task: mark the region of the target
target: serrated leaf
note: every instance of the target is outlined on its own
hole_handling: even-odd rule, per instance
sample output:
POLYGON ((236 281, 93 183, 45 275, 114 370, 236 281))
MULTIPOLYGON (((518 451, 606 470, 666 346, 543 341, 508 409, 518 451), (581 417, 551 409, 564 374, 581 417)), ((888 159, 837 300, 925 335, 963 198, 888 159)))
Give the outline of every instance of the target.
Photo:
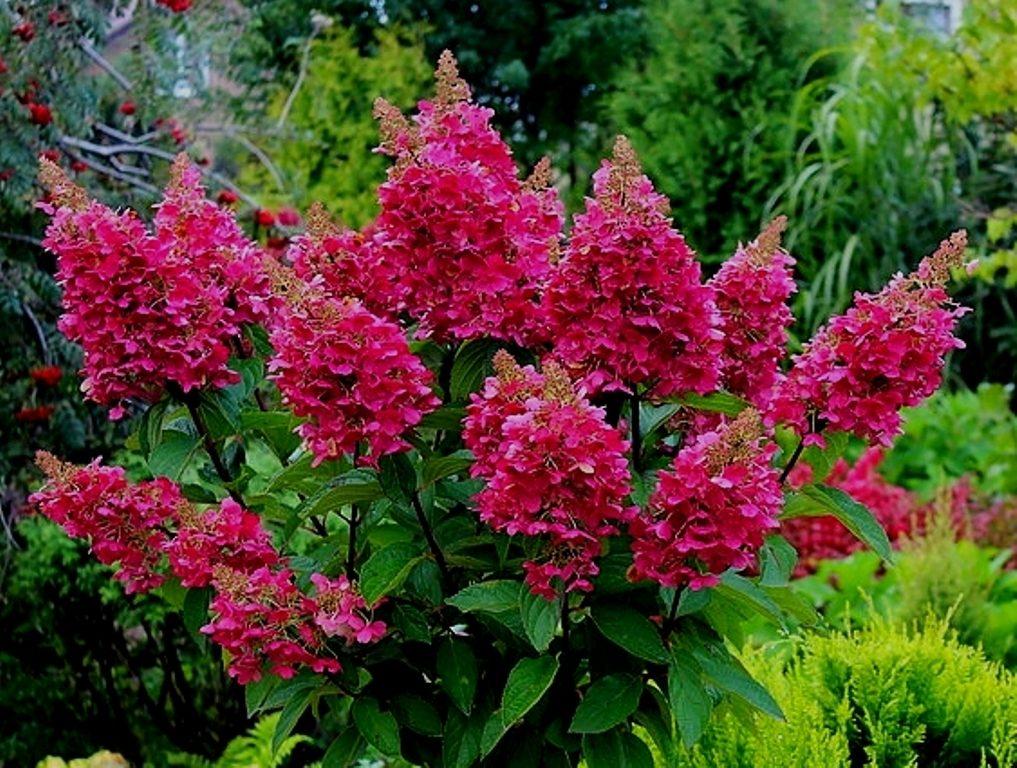
POLYGON ((626 721, 637 708, 643 688, 642 680, 635 675, 619 674, 602 678, 593 683, 587 691, 577 709, 569 729, 570 732, 586 734, 603 732, 626 721))
POLYGON ((417 428, 434 429, 448 431, 456 431, 462 429, 462 421, 465 416, 465 408, 449 406, 444 406, 424 416, 417 428))
POLYGON ((782 536, 774 535, 767 537, 759 552, 760 566, 760 586, 781 586, 787 584, 793 574, 797 559, 797 553, 793 546, 782 536))
POLYGON ((679 658, 673 658, 669 668, 668 679, 668 697, 674 719, 683 742, 687 747, 691 747, 701 736, 709 720, 713 707, 713 703, 702 681, 698 666, 679 658))
POLYGON ((434 706, 420 697, 409 695, 399 695, 392 700, 392 707, 398 721, 411 730, 426 736, 441 736, 442 724, 438 713, 434 706))
POLYGON ((421 489, 427 488, 439 480, 461 472, 469 468, 473 461, 473 456, 471 452, 464 450, 460 450, 446 456, 433 457, 424 462, 421 469, 421 489))
POLYGON ((457 352, 450 375, 450 395, 453 402, 465 402, 471 393, 479 390, 485 378, 493 373, 491 361, 496 351, 504 347, 505 343, 490 339, 479 339, 465 343, 457 352))
POLYGON ((523 588, 520 592, 520 611, 523 627, 527 637, 538 652, 546 651, 557 630, 561 603, 560 600, 549 601, 540 596, 534 595, 527 589, 523 588))
POLYGON ((398 453, 385 456, 380 459, 378 476, 381 487, 385 495, 394 501, 401 502, 408 500, 417 491, 417 475, 413 464, 405 453, 398 453))
POLYGON ((413 567, 422 557, 416 545, 404 542, 397 542, 374 552, 361 569, 360 580, 361 592, 368 605, 372 605, 381 597, 398 590, 413 567))
POLYGON ((355 726, 346 730, 330 744, 322 759, 321 768, 350 768, 358 762, 362 754, 365 743, 363 738, 355 726))
POLYGON ((476 612, 499 613, 518 610, 522 585, 519 581, 508 580, 494 580, 470 585, 446 600, 445 602, 465 612, 476 612))
POLYGON ((252 717, 256 714, 264 709, 266 700, 272 691, 280 681, 278 677, 271 675, 265 675, 260 680, 251 682, 244 686, 245 704, 248 718, 252 717))
POLYGON ((184 625, 194 638, 202 638, 200 628, 208 622, 208 609, 211 597, 211 589, 207 588, 189 589, 183 601, 182 617, 184 625))
POLYGON ((399 756, 400 748, 399 731, 397 721, 391 713, 382 711, 377 701, 371 698, 359 698, 354 701, 351 709, 351 713, 355 726, 366 741, 384 755, 389 756, 399 756))
POLYGON ((633 734, 617 730, 605 733, 585 735, 582 741, 582 752, 587 768, 654 768, 653 756, 646 744, 633 734))
POLYGON ((281 710, 272 741, 272 750, 273 754, 277 752, 282 744, 292 732, 300 718, 306 710, 315 691, 314 686, 299 691, 290 699, 286 703, 281 710))
POLYGON ((477 759, 480 755, 481 732, 485 721, 476 717, 468 719, 457 711, 453 710, 449 712, 443 734, 443 760, 445 768, 469 768, 477 759))
POLYGON ((346 506, 357 503, 374 501, 383 497, 382 489, 379 483, 373 481, 355 482, 351 481, 330 488, 314 500, 304 512, 304 516, 316 516, 339 510, 346 506))
POLYGON ((738 396, 725 392, 715 392, 707 395, 698 395, 692 394, 683 396, 680 400, 681 404, 703 411, 720 413, 731 416, 737 415, 750 404, 738 396))
POLYGON ((775 623, 783 625, 785 621, 785 617, 779 607, 764 590, 748 579, 728 570, 721 577, 720 582, 714 589, 718 595, 731 601, 736 605, 754 612, 775 623))
POLYGON ((634 609, 626 606, 601 604, 593 607, 590 615, 598 629, 606 638, 638 658, 658 663, 667 663, 669 657, 656 627, 644 616, 634 609))
POLYGON ((837 519, 857 538, 868 546, 887 562, 892 561, 892 549, 886 533, 870 510, 840 489, 819 484, 805 486, 792 496, 786 504, 781 519, 789 519, 802 516, 817 516, 832 515, 837 519))
POLYGON ((394 606, 392 614, 392 625, 401 632, 406 641, 431 642, 431 636, 426 618, 422 612, 411 606, 401 604, 394 606))
POLYGON ((710 646, 699 646, 693 649, 694 658, 699 664, 707 680, 721 690, 736 696, 757 709, 779 720, 784 720, 783 713, 768 691, 751 676, 738 660, 733 657, 722 644, 714 644, 710 646))
POLYGON ((179 479, 184 470, 199 448, 199 438, 195 435, 174 430, 165 430, 162 435, 162 439, 152 452, 148 459, 148 468, 154 476, 164 476, 175 481, 179 479))
POLYGON ((477 670, 476 661, 472 650, 466 642, 453 638, 448 638, 439 647, 437 655, 437 668, 440 686, 449 696, 457 707, 465 714, 469 715, 472 709, 477 682, 477 670))
POLYGON ((524 717, 527 712, 535 705, 550 687, 559 666, 556 657, 546 655, 535 658, 523 658, 515 665, 509 674, 503 694, 501 711, 505 728, 507 729, 524 717))
POLYGON ((826 445, 822 448, 813 445, 805 448, 802 454, 802 460, 812 468, 812 481, 817 483, 825 481, 834 466, 848 448, 850 440, 848 432, 838 431, 824 432, 823 438, 826 445))

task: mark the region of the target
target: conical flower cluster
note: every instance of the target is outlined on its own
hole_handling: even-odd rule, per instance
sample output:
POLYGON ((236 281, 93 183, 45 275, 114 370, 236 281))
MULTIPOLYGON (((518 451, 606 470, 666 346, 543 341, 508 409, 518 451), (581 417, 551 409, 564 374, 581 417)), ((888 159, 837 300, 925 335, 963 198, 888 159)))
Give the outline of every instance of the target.
POLYGON ((668 218, 666 198, 653 190, 627 140, 619 136, 611 161, 605 160, 594 176, 594 199, 587 199, 585 212, 577 215, 565 254, 553 276, 545 297, 556 357, 578 375, 591 393, 645 386, 653 397, 692 392, 703 393, 717 388, 722 335, 712 289, 702 283, 700 267, 693 252, 668 218))
POLYGON ((746 568, 754 564, 754 554, 762 544, 765 536, 778 526, 777 520, 783 501, 778 475, 771 463, 777 445, 765 434, 759 413, 749 407, 729 422, 701 435, 678 453, 669 469, 660 473, 657 487, 646 508, 630 524, 634 561, 630 575, 634 579, 650 579, 664 586, 676 588, 687 586, 694 590, 714 585, 725 570, 746 568))
POLYGON ((808 443, 821 443, 820 428, 849 432, 861 438, 888 446, 899 431, 901 408, 917 405, 939 387, 946 354, 964 344, 953 335, 956 322, 967 310, 953 303, 944 289, 952 270, 964 264, 967 233, 957 231, 910 275, 898 275, 877 295, 857 293, 852 307, 846 313, 830 320, 794 359, 794 366, 779 388, 774 407, 774 418, 795 427, 808 443))
POLYGON ((601 552, 600 538, 617 533, 617 525, 628 520, 634 512, 624 501, 631 488, 625 452, 627 445, 619 430, 605 423, 602 409, 591 407, 557 363, 547 363, 539 374, 531 366, 521 367, 503 350, 495 357, 497 376, 487 379, 482 395, 473 395, 464 424, 464 442, 477 458, 471 473, 487 482, 475 499, 482 520, 499 532, 544 538, 545 550, 541 557, 525 564, 526 582, 534 593, 552 599, 562 590, 591 590, 590 578, 599 571, 594 560, 601 552))
POLYGON ((796 290, 792 274, 793 258, 780 247, 780 235, 786 227, 786 217, 779 217, 768 225, 755 241, 738 249, 734 255, 724 263, 709 283, 715 293, 724 339, 723 343, 722 380, 724 389, 745 399, 758 408, 765 410, 780 375, 779 363, 787 355, 788 329, 794 319, 787 301, 796 290))
POLYGON ((286 295, 286 303, 270 334, 275 353, 267 366, 285 402, 297 415, 308 419, 299 429, 317 463, 354 452, 360 442, 368 444, 364 459, 373 465, 383 455, 410 449, 404 435, 440 404, 430 388, 434 376, 410 350, 402 330, 393 322, 379 318, 353 299, 336 299, 326 293, 319 282, 301 283, 290 271, 280 265, 271 267, 277 284, 286 295))
POLYGON ((381 212, 375 224, 379 260, 399 276, 392 296, 419 324, 418 335, 443 343, 488 335, 522 344, 546 332, 539 313, 539 295, 548 275, 562 225, 562 207, 554 190, 547 188, 547 167, 542 165, 531 184, 521 183, 508 146, 490 125, 492 110, 471 103, 469 87, 459 78, 454 59, 448 51, 442 54, 436 74, 438 91, 433 101, 422 101, 412 124, 396 109, 382 100, 375 105, 383 137, 381 151, 396 161, 378 192, 381 212))

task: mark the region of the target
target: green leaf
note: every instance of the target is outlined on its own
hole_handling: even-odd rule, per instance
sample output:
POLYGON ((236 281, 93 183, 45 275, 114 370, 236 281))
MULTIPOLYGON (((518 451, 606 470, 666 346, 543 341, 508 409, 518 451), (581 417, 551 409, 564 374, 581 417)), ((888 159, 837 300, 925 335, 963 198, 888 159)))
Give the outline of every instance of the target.
POLYGON ((692 652, 708 681, 721 690, 736 696, 757 709, 777 719, 784 720, 783 713, 768 691, 749 674, 738 660, 733 657, 722 644, 717 643, 707 646, 696 646, 692 652))
POLYGON ((162 440, 153 450, 147 461, 149 469, 154 476, 164 476, 177 481, 199 447, 199 438, 195 435, 174 430, 167 430, 162 433, 162 440))
POLYGON ((465 416, 465 408, 449 406, 444 406, 424 416, 417 428, 434 429, 448 431, 456 431, 462 429, 462 421, 465 416))
POLYGON ((389 756, 398 756, 400 751, 400 744, 398 724, 394 716, 388 712, 382 712, 377 701, 372 698, 358 698, 353 703, 351 712, 354 723, 361 734, 368 743, 384 755, 389 756))
POLYGON ((892 561, 892 549, 886 533, 871 512, 842 490, 824 485, 806 485, 792 496, 786 505, 781 519, 789 519, 802 516, 818 516, 831 515, 835 517, 857 538, 868 546, 887 562, 892 561))
POLYGON ((296 692, 294 696, 285 703, 280 714, 272 740, 272 753, 277 752, 282 744, 291 733, 299 720, 309 705, 311 698, 315 692, 315 686, 310 686, 296 692))
POLYGON ((394 606, 392 614, 392 625, 401 632, 405 640, 428 643, 432 640, 426 618, 421 611, 411 606, 401 604, 394 606))
POLYGON ((467 719, 457 711, 453 710, 449 712, 443 735, 443 760, 445 768, 469 768, 477 759, 480 755, 481 731, 485 722, 476 717, 467 719))
POLYGON ((616 730, 606 733, 585 735, 582 741, 582 752, 587 768, 654 768, 654 760, 648 746, 632 733, 616 730))
POLYGON ((264 709, 266 700, 269 695, 279 682, 279 678, 272 675, 265 675, 260 680, 249 683, 244 686, 245 701, 248 718, 251 718, 256 714, 264 709))
POLYGON ((759 583, 763 586, 782 586, 787 584, 793 574, 794 568, 797 562, 797 553, 793 546, 782 536, 773 535, 767 537, 759 552, 761 577, 759 583))
POLYGON ((815 446, 807 446, 802 453, 802 458, 812 469, 812 481, 816 483, 823 482, 827 478, 838 459, 842 457, 849 445, 849 433, 841 431, 824 432, 823 436, 826 446, 822 448, 815 446))
POLYGON ((689 748, 700 738, 708 722, 713 707, 713 703, 702 681, 699 669, 693 664, 676 657, 671 662, 668 675, 668 696, 673 716, 684 744, 689 748))
POLYGON ((518 610, 522 585, 520 582, 508 580, 493 580, 470 585, 451 597, 446 599, 446 603, 466 612, 477 612, 498 613, 518 610))
POLYGON ((437 481, 466 470, 473 462, 472 452, 461 450, 446 456, 439 456, 426 460, 421 469, 421 488, 427 488, 437 481))
POLYGON ((693 394, 684 396, 680 399, 680 403, 698 410, 720 413, 731 416, 735 416, 749 406, 748 402, 732 394, 725 392, 716 392, 706 395, 697 395, 693 394))
POLYGON ((361 569, 360 586, 363 597, 369 605, 375 603, 380 597, 393 592, 400 587, 412 568, 422 558, 417 548, 413 543, 397 542, 374 552, 361 569))
POLYGON ((352 481, 332 487, 315 499, 303 513, 304 516, 316 516, 339 510, 348 505, 361 502, 370 502, 382 498, 384 494, 379 483, 372 481, 356 482, 352 481))
POLYGON ((542 653, 548 649, 557 629, 561 603, 560 600, 549 601, 539 596, 534 595, 526 588, 520 590, 520 610, 523 627, 527 637, 535 649, 542 653))
POLYGON ((245 431, 257 431, 264 435, 277 455, 284 460, 301 444, 301 438, 295 431, 301 423, 300 419, 288 411, 263 411, 256 409, 244 410, 240 415, 241 428, 245 431))
POLYGON ((149 407, 142 415, 139 421, 137 432, 141 451, 144 457, 149 457, 151 453, 160 443, 162 439, 162 430, 164 418, 169 405, 169 401, 163 400, 149 407))
POLYGON ((559 665, 556 657, 546 655, 541 657, 520 659, 509 674, 503 694, 501 711, 504 725, 507 729, 524 717, 527 712, 538 702, 551 685, 559 665))
POLYGON ((413 464, 405 453, 397 453, 382 457, 379 461, 379 480, 385 495, 394 501, 401 502, 410 499, 417 489, 417 475, 413 464))
POLYGON ((667 663, 669 657, 656 627, 644 616, 634 609, 626 606, 601 604, 593 607, 591 616, 599 631, 608 639, 638 658, 658 663, 667 663))
POLYGON ((455 638, 448 638, 439 647, 437 655, 437 669, 440 687, 447 693, 454 703, 464 714, 469 715, 472 709, 477 683, 477 670, 476 661, 472 650, 466 642, 455 638))
POLYGON ((349 728, 333 741, 326 751, 322 759, 321 768, 350 768, 358 762, 362 754, 365 743, 359 731, 355 728, 349 728))
POLYGON ((485 378, 493 374, 492 359, 496 351, 504 347, 505 343, 490 339, 479 339, 465 343, 457 352, 450 375, 450 395, 453 402, 466 402, 471 393, 479 390, 485 378))
POLYGON ((394 698, 392 702, 393 711, 399 721, 409 729, 426 736, 441 736, 442 724, 438 713, 434 706, 420 697, 409 695, 399 695, 394 698))
POLYGON ((578 707, 569 729, 572 733, 600 733, 626 721, 637 708, 643 688, 642 680, 635 675, 619 674, 602 678, 593 683, 587 691, 578 707))
POLYGON ((208 609, 211 597, 211 589, 206 587, 201 589, 188 589, 183 604, 182 617, 184 625, 194 638, 203 638, 199 629, 208 622, 208 609))
POLYGON ((728 599, 736 605, 756 613, 773 622, 781 625, 785 624, 785 618, 779 607, 764 590, 748 579, 731 571, 727 571, 721 576, 720 583, 714 588, 718 596, 728 599))

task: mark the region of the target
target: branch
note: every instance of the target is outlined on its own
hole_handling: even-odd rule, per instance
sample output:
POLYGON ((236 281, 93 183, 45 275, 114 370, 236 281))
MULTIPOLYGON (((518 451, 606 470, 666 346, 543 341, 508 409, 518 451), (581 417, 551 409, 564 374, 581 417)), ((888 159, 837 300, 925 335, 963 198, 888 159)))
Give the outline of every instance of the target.
POLYGON ((16 233, 0 231, 0 239, 5 239, 17 242, 20 242, 42 248, 42 241, 37 238, 27 235, 16 233))
MULTIPOLYGON (((131 186, 146 192, 154 196, 158 196, 159 190, 154 186, 138 179, 128 174, 123 173, 110 166, 100 163, 78 152, 68 150, 68 154, 74 159, 83 163, 88 167, 97 172, 111 177, 124 182, 131 186)), ((64 139, 70 137, 62 137, 59 142, 64 143, 64 139)))
POLYGON ((411 496, 410 499, 425 538, 442 575, 446 587, 450 586, 450 574, 447 562, 434 536, 433 532, 424 512, 418 493, 414 491, 411 496))
POLYGON ((779 483, 783 484, 793 469, 795 465, 801 456, 804 449, 804 437, 801 437, 796 447, 784 468, 779 479, 779 483))
POLYGON ((309 60, 312 42, 317 34, 318 28, 315 26, 306 41, 303 48, 300 67, 297 78, 285 102, 276 125, 276 129, 280 130, 285 124, 294 101, 305 79, 309 64, 309 60))
POLYGON ((116 67, 98 52, 87 38, 81 37, 78 41, 78 45, 82 50, 92 61, 109 74, 118 85, 125 90, 129 91, 133 89, 133 85, 128 78, 121 73, 116 67))

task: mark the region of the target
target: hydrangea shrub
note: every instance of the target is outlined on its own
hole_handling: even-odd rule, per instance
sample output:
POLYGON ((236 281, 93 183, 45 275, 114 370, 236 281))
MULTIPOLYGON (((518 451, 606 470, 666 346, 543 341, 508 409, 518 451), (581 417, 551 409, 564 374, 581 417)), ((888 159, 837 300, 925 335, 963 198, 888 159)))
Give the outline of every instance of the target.
POLYGON ((51 220, 45 244, 58 258, 65 310, 61 328, 84 348, 83 391, 115 417, 136 415, 135 444, 151 476, 131 481, 122 469, 97 463, 78 468, 44 453, 38 461, 47 478, 33 502, 72 536, 84 537, 132 592, 159 590, 196 632, 220 648, 229 674, 245 687, 251 714, 280 708, 279 741, 299 724, 320 740, 326 766, 347 765, 369 746, 419 765, 651 765, 647 737, 663 755, 697 739, 715 708, 782 715, 775 702, 728 650, 744 619, 757 613, 782 626, 811 622, 814 613, 787 587, 797 556, 782 532, 788 518, 826 516, 889 559, 890 542, 871 511, 841 488, 823 484, 850 434, 884 444, 898 431, 898 411, 935 391, 960 310, 944 291, 951 269, 963 264, 963 232, 877 295, 864 295, 789 359, 793 258, 779 244, 785 221, 776 220, 708 280, 623 137, 594 176, 593 194, 567 233, 546 161, 525 180, 446 52, 438 65, 436 94, 410 119, 380 100, 381 152, 393 158, 377 219, 358 233, 345 229, 318 206, 306 214, 307 230, 281 255, 245 238, 228 208, 209 201, 187 160, 180 160, 152 225, 89 199, 51 164, 42 161, 51 220), (811 468, 806 479, 790 477, 799 460, 811 468))

